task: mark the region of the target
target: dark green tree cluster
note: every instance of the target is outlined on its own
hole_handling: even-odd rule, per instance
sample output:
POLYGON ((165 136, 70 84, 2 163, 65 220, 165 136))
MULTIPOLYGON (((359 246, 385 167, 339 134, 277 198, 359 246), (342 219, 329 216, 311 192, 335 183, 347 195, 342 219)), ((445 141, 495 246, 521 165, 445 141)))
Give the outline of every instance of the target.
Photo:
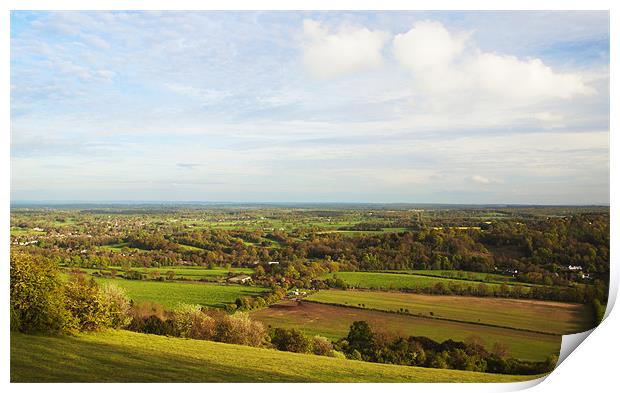
POLYGON ((479 339, 474 337, 468 342, 462 342, 449 340, 439 343, 427 337, 417 336, 390 338, 384 335, 375 333, 366 321, 356 321, 351 326, 347 337, 342 339, 335 343, 334 348, 345 353, 348 358, 373 362, 435 368, 442 368, 508 374, 532 375, 546 373, 552 371, 557 361, 557 357, 550 357, 546 362, 534 362, 524 361, 507 357, 507 348, 500 344, 496 344, 491 352, 487 351, 479 339))

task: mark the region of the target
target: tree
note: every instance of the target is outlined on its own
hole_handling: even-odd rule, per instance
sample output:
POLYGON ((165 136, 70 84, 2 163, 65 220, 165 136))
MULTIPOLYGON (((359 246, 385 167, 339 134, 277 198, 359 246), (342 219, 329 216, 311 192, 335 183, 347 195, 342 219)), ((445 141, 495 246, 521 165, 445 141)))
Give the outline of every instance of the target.
POLYGON ((276 328, 273 332, 271 340, 272 343, 278 350, 301 353, 311 353, 313 349, 313 344, 312 340, 299 330, 294 328, 290 329, 276 328))
POLYGON ((368 355, 372 352, 375 336, 370 327, 366 321, 355 321, 351 326, 347 338, 348 344, 348 352, 351 353, 356 350, 360 352, 363 355, 368 355))
POLYGON ((61 278, 54 263, 44 259, 34 260, 32 256, 22 253, 15 252, 10 255, 10 307, 11 329, 26 332, 62 332, 75 330, 75 321, 64 306, 66 299, 61 278))
POLYGON ((508 357, 510 352, 509 347, 509 346, 504 343, 500 342, 496 342, 493 346, 492 350, 492 354, 496 356, 501 359, 504 359, 508 357))
POLYGON ((106 327, 112 327, 113 323, 113 319, 108 301, 97 285, 93 278, 87 279, 82 275, 76 275, 65 285, 66 303, 66 307, 76 320, 80 331, 90 331, 99 330, 106 327))

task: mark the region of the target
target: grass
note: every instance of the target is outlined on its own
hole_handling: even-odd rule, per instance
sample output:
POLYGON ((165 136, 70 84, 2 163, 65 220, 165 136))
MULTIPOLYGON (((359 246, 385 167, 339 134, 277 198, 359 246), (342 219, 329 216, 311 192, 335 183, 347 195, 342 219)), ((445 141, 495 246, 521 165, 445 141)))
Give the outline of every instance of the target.
POLYGON ((380 230, 342 230, 338 229, 321 231, 320 233, 324 234, 331 233, 336 233, 341 234, 347 236, 375 235, 385 234, 392 233, 402 233, 410 230, 407 228, 395 228, 389 227, 387 228, 383 228, 380 230))
POLYGON ((36 231, 30 228, 12 227, 10 229, 10 235, 16 235, 14 236, 20 235, 37 236, 41 236, 46 234, 46 232, 42 231, 36 231))
POLYGON ((145 251, 137 248, 129 247, 129 242, 125 242, 121 243, 117 243, 99 246, 95 247, 103 250, 119 252, 125 247, 126 247, 130 250, 134 250, 145 251))
POLYGON ((320 335, 335 340, 346 336, 353 321, 366 320, 375 330, 402 336, 426 336, 438 341, 450 339, 462 341, 473 335, 481 337, 489 350, 497 342, 505 343, 510 349, 510 355, 518 359, 541 361, 551 354, 559 354, 561 343, 561 336, 536 333, 505 328, 476 325, 469 323, 439 320, 399 314, 307 302, 298 303, 290 302, 251 312, 252 318, 258 320, 271 327, 298 328, 310 335, 320 335))
POLYGON ((131 269, 142 272, 147 273, 158 271, 164 277, 169 270, 175 272, 175 278, 180 278, 198 280, 203 279, 214 280, 227 277, 229 273, 238 274, 248 274, 250 275, 254 273, 254 269, 250 268, 232 268, 228 269, 224 268, 219 268, 209 269, 202 267, 183 267, 169 266, 171 267, 151 268, 141 268, 137 267, 131 269))
MULTIPOLYGON (((387 270, 383 272, 389 273, 410 274, 431 276, 449 278, 456 278, 466 280, 489 282, 500 282, 498 283, 514 281, 514 277, 491 273, 474 272, 455 270, 387 270)), ((525 283, 520 283, 523 285, 528 285, 525 283)))
POLYGON ((449 278, 441 275, 440 271, 436 271, 435 275, 428 274, 429 270, 421 270, 419 271, 400 271, 378 272, 342 272, 325 274, 321 278, 323 279, 332 278, 334 275, 344 280, 350 287, 365 289, 376 289, 399 290, 431 288, 440 283, 446 286, 457 286, 463 288, 469 287, 475 290, 481 284, 486 285, 489 290, 497 290, 504 284, 508 285, 508 289, 513 290, 518 286, 522 289, 523 293, 527 294, 532 286, 540 286, 536 284, 521 283, 495 279, 492 274, 489 281, 482 280, 476 281, 475 275, 467 277, 466 275, 462 278, 449 278), (425 272, 423 274, 414 272, 425 272))
POLYGON ((438 318, 493 325, 558 334, 571 334, 587 330, 592 327, 592 313, 589 307, 579 304, 574 304, 542 301, 496 298, 486 298, 455 296, 440 296, 390 292, 326 290, 311 295, 307 298, 313 301, 330 304, 337 304, 358 307, 363 304, 365 308, 397 312, 402 309, 407 309, 409 314, 416 315, 432 316, 438 318))
POLYGON ((142 334, 125 331, 111 331, 101 333, 81 334, 75 337, 58 337, 32 336, 11 332, 11 344, 10 381, 15 382, 510 382, 530 380, 537 376, 514 376, 379 364, 262 349, 236 345, 142 334))
POLYGON ((268 291, 267 288, 236 285, 223 285, 203 283, 193 283, 150 281, 96 278, 100 284, 112 283, 124 289, 130 299, 138 302, 145 301, 150 301, 162 304, 165 308, 173 309, 180 303, 198 304, 210 307, 223 307, 227 304, 232 303, 239 297, 250 296, 256 296, 268 291))
MULTIPOLYGON (((337 272, 335 276, 343 279, 346 283, 355 288, 374 289, 391 289, 398 290, 403 289, 426 288, 434 287, 436 284, 441 283, 447 286, 452 285, 477 287, 480 283, 476 282, 468 282, 464 280, 453 279, 423 275, 406 274, 402 274, 382 272, 337 272)), ((490 288, 500 287, 500 284, 493 283, 484 283, 490 288)), ((333 277, 334 274, 327 274, 322 277, 324 279, 333 277)), ((523 291, 527 291, 526 287, 523 291)))
MULTIPOLYGON (((254 273, 254 269, 250 268, 232 268, 228 269, 224 268, 218 268, 210 269, 199 266, 165 266, 157 268, 132 267, 131 270, 147 273, 159 272, 162 277, 167 277, 167 272, 171 271, 175 272, 174 279, 196 280, 219 281, 223 281, 227 277, 229 273, 238 274, 246 274, 250 275, 254 273)), ((81 268, 80 270, 90 273, 103 271, 104 272, 108 272, 112 269, 116 270, 118 274, 122 274, 124 268, 116 266, 103 269, 97 269, 81 268)))
POLYGON ((204 249, 197 247, 189 245, 182 244, 178 244, 179 247, 184 250, 197 251, 203 251, 204 249))

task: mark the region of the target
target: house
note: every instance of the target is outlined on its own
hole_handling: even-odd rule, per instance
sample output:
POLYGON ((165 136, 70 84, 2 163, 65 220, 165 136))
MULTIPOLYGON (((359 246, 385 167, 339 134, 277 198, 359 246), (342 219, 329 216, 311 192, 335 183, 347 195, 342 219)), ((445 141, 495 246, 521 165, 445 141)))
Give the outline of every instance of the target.
POLYGON ((571 271, 582 271, 582 266, 577 265, 573 266, 574 265, 569 265, 568 268, 571 271))
POLYGON ((292 290, 287 293, 287 297, 292 298, 292 297, 301 296, 306 296, 307 293, 305 291, 293 290, 292 290))
POLYGON ((230 277, 227 281, 230 283, 240 284, 244 284, 252 281, 252 280, 251 276, 247 275, 236 275, 238 276, 230 277))

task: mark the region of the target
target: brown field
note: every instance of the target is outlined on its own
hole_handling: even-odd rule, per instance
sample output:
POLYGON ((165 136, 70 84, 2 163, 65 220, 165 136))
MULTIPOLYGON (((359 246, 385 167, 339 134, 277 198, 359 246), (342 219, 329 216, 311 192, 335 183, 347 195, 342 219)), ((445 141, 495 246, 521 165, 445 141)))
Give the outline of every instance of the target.
POLYGON ((252 312, 252 318, 272 327, 298 328, 310 335, 320 335, 335 340, 346 336, 353 321, 365 320, 372 326, 373 330, 401 336, 426 336, 438 341, 450 339, 462 341, 471 336, 477 336, 483 339, 489 350, 495 342, 502 342, 509 346, 511 356, 525 360, 544 360, 548 355, 560 353, 561 336, 522 331, 506 328, 485 326, 468 323, 439 320, 399 314, 307 302, 289 302, 252 312))
POLYGON ((329 304, 335 304, 394 312, 405 308, 410 315, 415 315, 476 323, 555 334, 570 334, 585 331, 591 328, 593 324, 591 308, 580 304, 576 304, 547 301, 485 297, 442 296, 436 295, 426 295, 396 292, 386 292, 351 290, 324 290, 311 295, 308 299, 317 302, 329 304))

